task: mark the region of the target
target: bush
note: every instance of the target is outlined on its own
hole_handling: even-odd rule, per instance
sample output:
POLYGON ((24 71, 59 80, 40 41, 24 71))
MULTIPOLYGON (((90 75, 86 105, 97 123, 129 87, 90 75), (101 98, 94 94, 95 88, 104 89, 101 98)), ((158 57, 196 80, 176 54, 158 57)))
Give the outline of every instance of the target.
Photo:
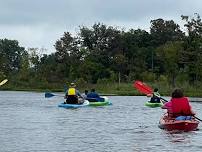
POLYGON ((146 72, 148 71, 142 73, 142 75, 143 79, 144 77, 144 81, 151 82, 153 82, 155 79, 155 73, 151 72, 146 72))
POLYGON ((87 84, 87 83, 83 78, 79 78, 76 83, 76 85, 80 88, 84 88, 87 84))

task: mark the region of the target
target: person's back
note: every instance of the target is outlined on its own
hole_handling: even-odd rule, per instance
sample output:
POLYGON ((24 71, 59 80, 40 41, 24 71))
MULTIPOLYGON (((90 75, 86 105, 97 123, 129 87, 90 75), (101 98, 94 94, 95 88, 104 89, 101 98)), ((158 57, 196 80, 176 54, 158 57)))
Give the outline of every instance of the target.
POLYGON ((95 92, 95 88, 94 90, 93 88, 89 94, 87 94, 87 98, 100 98, 100 96, 95 92))
POLYGON ((160 97, 159 99, 160 93, 159 95, 158 90, 159 89, 155 88, 151 98, 150 101, 152 103, 160 103, 160 97))
POLYGON ((71 104, 78 104, 78 95, 77 97, 78 91, 74 88, 77 86, 73 83, 71 83, 70 88, 67 90, 66 95, 66 103, 71 104))
POLYGON ((171 104, 172 110, 172 112, 174 117, 182 115, 186 116, 188 115, 192 115, 191 110, 190 104, 189 103, 188 98, 184 97, 180 97, 182 98, 173 98, 171 99, 172 105, 171 104))
POLYGON ((177 118, 175 117, 182 116, 188 116, 196 114, 192 111, 191 105, 190 107, 189 101, 187 97, 184 97, 183 93, 181 89, 175 89, 172 94, 172 97, 170 101, 166 103, 161 107, 164 109, 168 109, 168 112, 169 116, 173 117, 177 118))

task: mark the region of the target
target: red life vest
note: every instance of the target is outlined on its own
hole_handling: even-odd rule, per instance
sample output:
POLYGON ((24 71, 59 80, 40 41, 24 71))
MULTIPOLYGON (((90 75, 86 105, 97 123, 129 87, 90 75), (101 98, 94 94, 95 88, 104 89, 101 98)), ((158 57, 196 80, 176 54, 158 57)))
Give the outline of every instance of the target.
POLYGON ((185 115, 192 115, 191 110, 191 109, 188 98, 184 97, 180 98, 172 98, 171 100, 172 104, 172 108, 173 116, 178 117, 176 116, 185 115))

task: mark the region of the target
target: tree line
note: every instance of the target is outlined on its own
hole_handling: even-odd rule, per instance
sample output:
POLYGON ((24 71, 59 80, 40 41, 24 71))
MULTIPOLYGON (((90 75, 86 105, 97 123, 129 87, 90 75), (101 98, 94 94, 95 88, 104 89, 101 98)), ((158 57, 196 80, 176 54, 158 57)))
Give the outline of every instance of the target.
POLYGON ((117 27, 110 26, 100 23, 95 23, 92 27, 80 26, 76 35, 74 36, 69 32, 64 32, 63 36, 56 41, 54 46, 56 51, 50 54, 39 54, 40 49, 36 48, 32 48, 26 49, 20 46, 17 40, 0 39, 0 79, 9 78, 13 86, 21 86, 35 88, 40 88, 49 87, 50 83, 54 87, 64 84, 64 82, 76 82, 82 84, 93 83, 91 84, 102 83, 109 83, 126 82, 130 83, 136 79, 147 81, 165 81, 174 87, 178 83, 188 82, 190 85, 197 84, 202 80, 202 22, 199 14, 195 14, 193 17, 181 16, 184 23, 185 32, 179 25, 172 20, 156 19, 151 21, 150 31, 139 29, 132 29, 125 31, 117 27))

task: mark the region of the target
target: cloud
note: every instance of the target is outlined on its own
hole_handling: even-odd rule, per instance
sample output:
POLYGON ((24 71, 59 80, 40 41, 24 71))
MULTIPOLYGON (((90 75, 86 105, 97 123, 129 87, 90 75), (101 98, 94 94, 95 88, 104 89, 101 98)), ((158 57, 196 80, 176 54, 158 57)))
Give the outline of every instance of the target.
POLYGON ((180 15, 192 15, 196 13, 202 14, 202 10, 201 8, 202 4, 201 0, 177 0, 179 1, 173 0, 124 0, 34 0, 0 0, 0 38, 9 38, 18 40, 23 47, 44 47, 49 49, 49 51, 53 52, 54 48, 53 46, 56 40, 60 38, 65 31, 74 32, 77 30, 79 25, 92 26, 94 23, 99 22, 109 25, 122 27, 126 29, 133 28, 139 28, 149 30, 150 20, 160 18, 168 20, 173 20, 177 23, 181 21, 180 15))

